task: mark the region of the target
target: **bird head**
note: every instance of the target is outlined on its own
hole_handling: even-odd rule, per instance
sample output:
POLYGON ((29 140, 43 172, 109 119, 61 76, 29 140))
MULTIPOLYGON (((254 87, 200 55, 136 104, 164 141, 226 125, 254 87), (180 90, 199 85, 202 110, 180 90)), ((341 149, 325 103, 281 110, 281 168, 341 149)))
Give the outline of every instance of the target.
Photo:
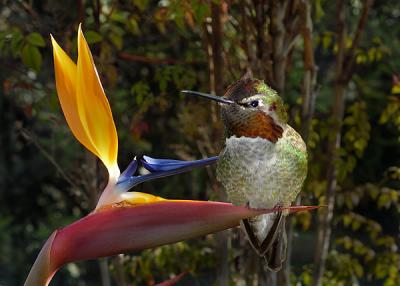
POLYGON ((190 91, 182 91, 185 93, 204 97, 219 102, 221 109, 221 113, 228 136, 235 136, 239 137, 243 136, 252 138, 259 137, 263 138, 275 143, 282 136, 287 120, 287 115, 282 98, 271 88, 261 80, 253 78, 247 73, 240 79, 228 87, 225 92, 223 97, 214 96, 214 95, 190 91))

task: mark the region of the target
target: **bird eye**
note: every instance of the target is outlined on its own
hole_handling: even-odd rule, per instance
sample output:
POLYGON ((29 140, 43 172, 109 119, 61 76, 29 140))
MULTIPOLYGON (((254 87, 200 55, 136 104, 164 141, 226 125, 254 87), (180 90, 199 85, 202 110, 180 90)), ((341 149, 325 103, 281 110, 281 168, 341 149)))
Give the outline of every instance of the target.
POLYGON ((259 104, 258 100, 255 100, 250 102, 250 106, 254 107, 254 108, 258 106, 259 104))

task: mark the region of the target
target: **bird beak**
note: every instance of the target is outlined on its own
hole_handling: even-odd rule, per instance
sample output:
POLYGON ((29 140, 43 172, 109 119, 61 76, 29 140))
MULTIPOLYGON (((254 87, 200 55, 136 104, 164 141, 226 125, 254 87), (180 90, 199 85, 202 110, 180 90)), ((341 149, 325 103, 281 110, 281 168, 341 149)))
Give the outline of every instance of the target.
POLYGON ((187 90, 182 90, 181 92, 185 94, 186 94, 203 97, 208 99, 216 101, 220 103, 227 104, 233 104, 234 102, 234 101, 221 97, 210 94, 193 91, 187 90))

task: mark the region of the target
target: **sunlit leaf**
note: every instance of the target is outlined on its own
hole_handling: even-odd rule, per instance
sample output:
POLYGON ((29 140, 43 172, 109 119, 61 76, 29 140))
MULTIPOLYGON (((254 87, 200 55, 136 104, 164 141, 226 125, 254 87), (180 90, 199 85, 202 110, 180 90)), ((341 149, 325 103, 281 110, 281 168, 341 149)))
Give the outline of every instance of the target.
POLYGON ((28 44, 26 44, 22 50, 22 54, 21 55, 23 63, 28 67, 36 71, 37 72, 39 72, 41 67, 42 61, 42 56, 38 48, 35 46, 28 44))
POLYGON ((98 33, 94 31, 90 30, 85 32, 86 39, 88 44, 92 44, 97 43, 102 41, 103 37, 98 33))
POLYGON ((32 45, 35 46, 39 47, 43 47, 45 46, 45 42, 43 38, 39 33, 35 32, 34 32, 32 33, 31 33, 26 37, 26 41, 32 45))

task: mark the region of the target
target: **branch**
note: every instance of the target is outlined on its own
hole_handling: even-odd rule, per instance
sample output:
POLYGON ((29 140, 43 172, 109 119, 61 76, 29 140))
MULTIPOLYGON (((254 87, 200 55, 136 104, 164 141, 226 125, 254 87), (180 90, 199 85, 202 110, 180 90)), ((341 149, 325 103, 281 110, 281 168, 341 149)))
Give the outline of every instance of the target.
POLYGON ((78 11, 79 19, 79 23, 81 23, 84 27, 85 23, 85 12, 83 0, 77 0, 78 11))
POLYGON ((40 143, 33 133, 24 128, 21 128, 20 132, 23 137, 27 140, 33 143, 43 155, 57 170, 64 179, 73 187, 77 189, 79 189, 79 188, 74 182, 72 178, 66 174, 62 168, 57 162, 54 158, 54 157, 50 155, 40 143))
POLYGON ((284 19, 284 23, 286 30, 284 42, 285 52, 285 56, 288 56, 297 40, 299 35, 302 31, 303 23, 303 14, 304 6, 307 1, 302 1, 300 2, 295 0, 290 2, 287 7, 284 19))
POLYGON ((346 30, 345 15, 344 6, 344 2, 343 0, 339 0, 337 3, 336 13, 337 25, 337 31, 338 51, 336 59, 336 81, 339 82, 341 81, 341 75, 343 71, 344 67, 345 49, 346 30))
POLYGON ((296 34, 295 34, 290 38, 292 39, 288 39, 287 42, 288 42, 285 46, 285 50, 284 55, 285 57, 289 55, 289 54, 292 50, 292 49, 296 43, 298 39, 299 33, 300 32, 296 32, 296 34))
POLYGON ((354 66, 355 56, 355 52, 359 46, 363 33, 364 33, 367 20, 369 12, 373 4, 374 0, 367 0, 364 4, 362 12, 358 23, 356 32, 352 41, 352 44, 345 58, 346 58, 346 67, 344 68, 343 75, 343 80, 344 82, 348 82, 350 80, 354 66))
POLYGON ((26 1, 21 1, 20 4, 25 11, 31 16, 36 19, 40 18, 39 17, 35 10, 34 10, 30 4, 31 3, 24 2, 26 1))
POLYGON ((341 144, 341 131, 343 122, 343 118, 345 106, 345 93, 348 82, 352 75, 352 69, 354 62, 354 54, 359 44, 366 23, 366 19, 369 10, 372 4, 372 0, 368 0, 364 6, 362 15, 360 17, 357 31, 353 40, 351 47, 346 56, 345 45, 346 34, 345 11, 345 7, 344 0, 338 0, 336 9, 338 48, 336 60, 335 91, 335 98, 332 115, 334 122, 331 132, 334 135, 328 140, 329 152, 327 157, 328 161, 326 168, 327 172, 327 178, 326 201, 328 207, 324 213, 321 213, 318 229, 317 243, 314 261, 315 267, 313 275, 313 286, 322 286, 322 278, 325 271, 326 260, 328 255, 332 230, 331 226, 335 204, 335 198, 338 181, 337 179, 338 173, 336 162, 339 156, 339 152, 341 144))
POLYGON ((269 16, 270 18, 269 30, 272 41, 272 50, 273 70, 273 74, 274 80, 270 83, 275 90, 282 96, 284 91, 285 81, 285 73, 287 58, 285 54, 286 52, 285 50, 286 28, 284 24, 284 17, 285 17, 288 5, 288 0, 283 1, 271 1, 270 4, 269 16))
POLYGON ((247 65, 246 70, 253 70, 255 66, 255 62, 253 50, 252 51, 249 35, 249 24, 247 20, 247 16, 246 12, 247 8, 246 1, 240 1, 239 6, 240 4, 241 18, 241 22, 240 20, 241 28, 241 33, 243 36, 243 40, 242 38, 243 44, 243 48, 245 53, 247 57, 247 65))
POLYGON ((143 56, 141 55, 137 55, 125 52, 120 52, 117 57, 123 60, 134 62, 137 62, 153 64, 171 64, 169 65, 178 64, 191 65, 202 64, 206 64, 206 62, 202 61, 184 61, 168 58, 163 59, 159 58, 143 56))
MULTIPOLYGON (((306 143, 308 140, 311 123, 314 113, 316 96, 317 68, 315 65, 313 44, 312 37, 313 27, 311 5, 310 1, 302 1, 299 8, 301 23, 300 30, 304 45, 303 52, 303 67, 304 71, 303 75, 302 98, 301 123, 301 135, 306 143)), ((281 286, 286 286, 290 285, 291 261, 293 242, 293 237, 294 227, 292 217, 288 217, 287 222, 287 257, 283 268, 279 276, 279 281, 281 286)), ((301 200, 301 196, 299 195, 295 204, 300 206, 301 200)))

